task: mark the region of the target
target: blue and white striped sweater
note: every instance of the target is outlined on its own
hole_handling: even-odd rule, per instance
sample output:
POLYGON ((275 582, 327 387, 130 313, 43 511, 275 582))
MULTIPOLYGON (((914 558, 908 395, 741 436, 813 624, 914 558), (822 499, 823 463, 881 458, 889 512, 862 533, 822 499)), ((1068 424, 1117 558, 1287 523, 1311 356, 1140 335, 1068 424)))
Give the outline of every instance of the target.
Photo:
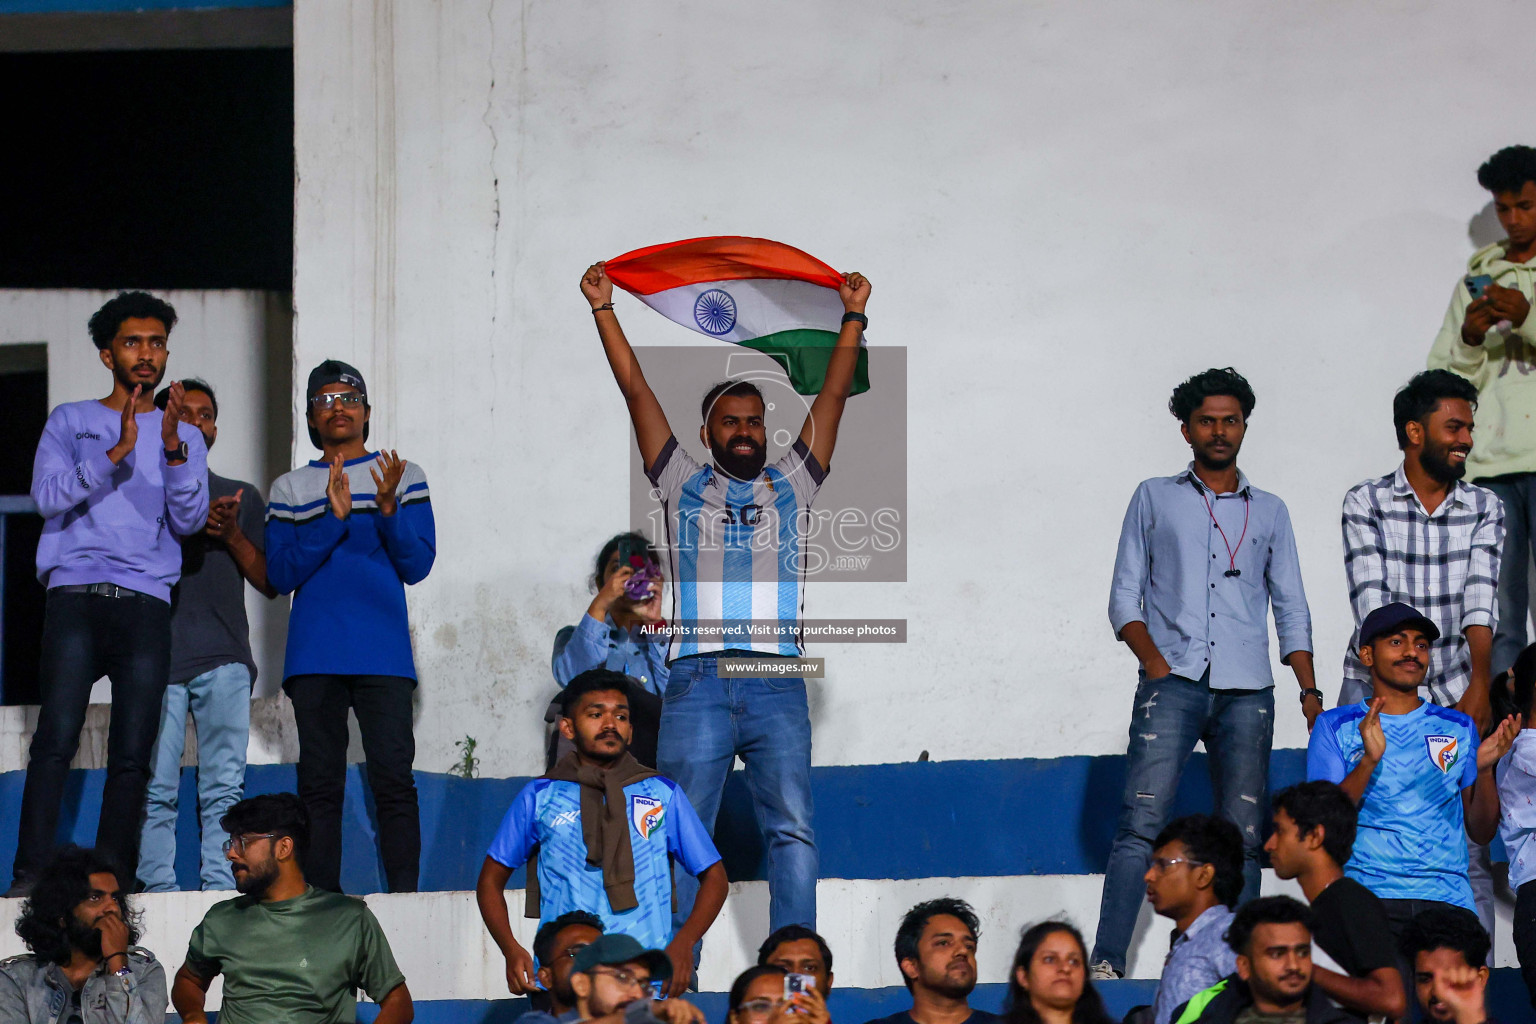
POLYGON ((415 677, 403 585, 416 583, 428 576, 435 557, 435 528, 426 476, 417 464, 407 461, 397 493, 397 512, 389 517, 378 513, 371 471, 377 456, 369 455, 345 463, 352 494, 352 510, 345 522, 332 515, 325 491, 329 476, 328 464, 317 460, 283 475, 272 486, 265 531, 268 579, 280 592, 293 594, 283 678, 311 674, 361 674, 415 677))

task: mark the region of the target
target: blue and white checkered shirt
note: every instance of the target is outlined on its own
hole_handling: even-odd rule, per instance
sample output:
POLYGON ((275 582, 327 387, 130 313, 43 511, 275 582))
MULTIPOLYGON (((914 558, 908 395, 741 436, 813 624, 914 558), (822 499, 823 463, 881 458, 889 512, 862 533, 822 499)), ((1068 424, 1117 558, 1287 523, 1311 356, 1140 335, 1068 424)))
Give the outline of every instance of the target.
POLYGON ((1346 571, 1355 624, 1344 663, 1345 692, 1340 698, 1349 703, 1370 691, 1370 675, 1358 656, 1359 626, 1370 612, 1390 602, 1406 602, 1434 622, 1442 636, 1433 644, 1426 682, 1432 702, 1447 707, 1459 700, 1470 684, 1471 662, 1464 632, 1468 626, 1497 627, 1497 588, 1504 523, 1502 504, 1491 490, 1459 481, 1433 514, 1425 511, 1400 465, 1394 473, 1358 484, 1344 496, 1342 524, 1346 571))

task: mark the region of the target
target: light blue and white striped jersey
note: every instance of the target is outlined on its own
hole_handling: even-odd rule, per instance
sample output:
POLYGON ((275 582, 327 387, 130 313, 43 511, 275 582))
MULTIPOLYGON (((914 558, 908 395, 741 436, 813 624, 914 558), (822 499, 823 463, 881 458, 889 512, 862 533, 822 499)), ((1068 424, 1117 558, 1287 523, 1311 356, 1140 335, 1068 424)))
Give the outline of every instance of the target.
POLYGON ((672 635, 668 659, 731 649, 790 656, 801 656, 800 621, 803 604, 810 506, 826 475, 804 442, 798 439, 790 451, 748 483, 713 468, 699 465, 671 437, 647 472, 663 504, 668 533, 667 550, 673 587, 672 635))
POLYGON ((604 922, 605 931, 628 934, 649 949, 664 949, 673 937, 671 860, 675 858, 684 870, 697 877, 721 858, 682 789, 663 776, 653 776, 625 786, 637 906, 621 913, 613 911, 605 890, 601 865, 588 862, 581 814, 581 786, 574 782, 536 778, 525 785, 511 805, 488 849, 487 856, 511 869, 524 864, 537 845, 541 925, 575 909, 594 913, 604 922))

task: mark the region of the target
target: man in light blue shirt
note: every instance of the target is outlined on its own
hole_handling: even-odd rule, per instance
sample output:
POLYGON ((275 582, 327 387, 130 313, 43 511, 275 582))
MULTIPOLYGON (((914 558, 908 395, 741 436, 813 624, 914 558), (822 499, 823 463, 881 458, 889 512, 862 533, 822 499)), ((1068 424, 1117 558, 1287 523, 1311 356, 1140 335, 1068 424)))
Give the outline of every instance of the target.
POLYGON ((1168 403, 1194 456, 1188 468, 1177 475, 1143 481, 1132 498, 1121 533, 1109 605, 1110 624, 1141 664, 1130 730, 1126 782, 1118 828, 1108 862, 1092 964, 1093 978, 1121 977, 1140 906, 1153 839, 1165 825, 1184 766, 1197 741, 1203 740, 1209 753, 1216 811, 1241 830, 1245 856, 1244 898, 1257 896, 1273 723, 1273 681, 1269 658, 1267 612, 1272 601, 1282 660, 1294 670, 1309 725, 1322 710, 1321 693, 1314 687, 1311 626, 1289 514, 1280 498, 1252 486, 1235 464, 1255 401, 1249 382, 1230 368, 1208 370, 1178 385, 1168 403))

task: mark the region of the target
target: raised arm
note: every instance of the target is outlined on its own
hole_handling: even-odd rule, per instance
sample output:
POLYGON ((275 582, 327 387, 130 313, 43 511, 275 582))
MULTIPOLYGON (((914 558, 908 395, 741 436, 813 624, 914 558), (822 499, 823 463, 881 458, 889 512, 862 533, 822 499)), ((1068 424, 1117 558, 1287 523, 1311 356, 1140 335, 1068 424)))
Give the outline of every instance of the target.
MULTIPOLYGON (((860 320, 846 320, 841 326, 837 341, 829 360, 821 390, 812 404, 800 435, 800 440, 808 446, 820 467, 829 469, 840 423, 856 371, 863 325, 860 320)), ((844 274, 839 293, 846 313, 864 314, 871 289, 869 281, 860 273, 844 274)))
POLYGON ((209 536, 222 542, 242 575, 255 589, 269 599, 277 597, 277 591, 268 581, 265 556, 263 550, 264 540, 260 509, 260 496, 256 495, 250 505, 243 504, 244 487, 233 495, 211 500, 206 532, 209 536))
POLYGON ((627 404, 645 469, 651 468, 672 433, 664 412, 649 385, 617 319, 613 306, 613 284, 606 274, 603 262, 590 266, 582 277, 581 290, 591 306, 601 342, 615 379, 627 404))
POLYGON ((386 553, 402 582, 412 586, 427 577, 435 560, 435 524, 426 479, 418 466, 406 473, 407 464, 392 450, 379 452, 377 466, 369 469, 376 486, 376 501, 380 516, 380 527, 386 553))
POLYGON ((349 532, 350 493, 346 489, 346 474, 339 469, 339 459, 332 467, 331 508, 300 528, 297 524, 297 515, 310 510, 296 508, 287 492, 275 485, 266 520, 264 548, 268 582, 279 594, 291 593, 308 580, 349 532))

